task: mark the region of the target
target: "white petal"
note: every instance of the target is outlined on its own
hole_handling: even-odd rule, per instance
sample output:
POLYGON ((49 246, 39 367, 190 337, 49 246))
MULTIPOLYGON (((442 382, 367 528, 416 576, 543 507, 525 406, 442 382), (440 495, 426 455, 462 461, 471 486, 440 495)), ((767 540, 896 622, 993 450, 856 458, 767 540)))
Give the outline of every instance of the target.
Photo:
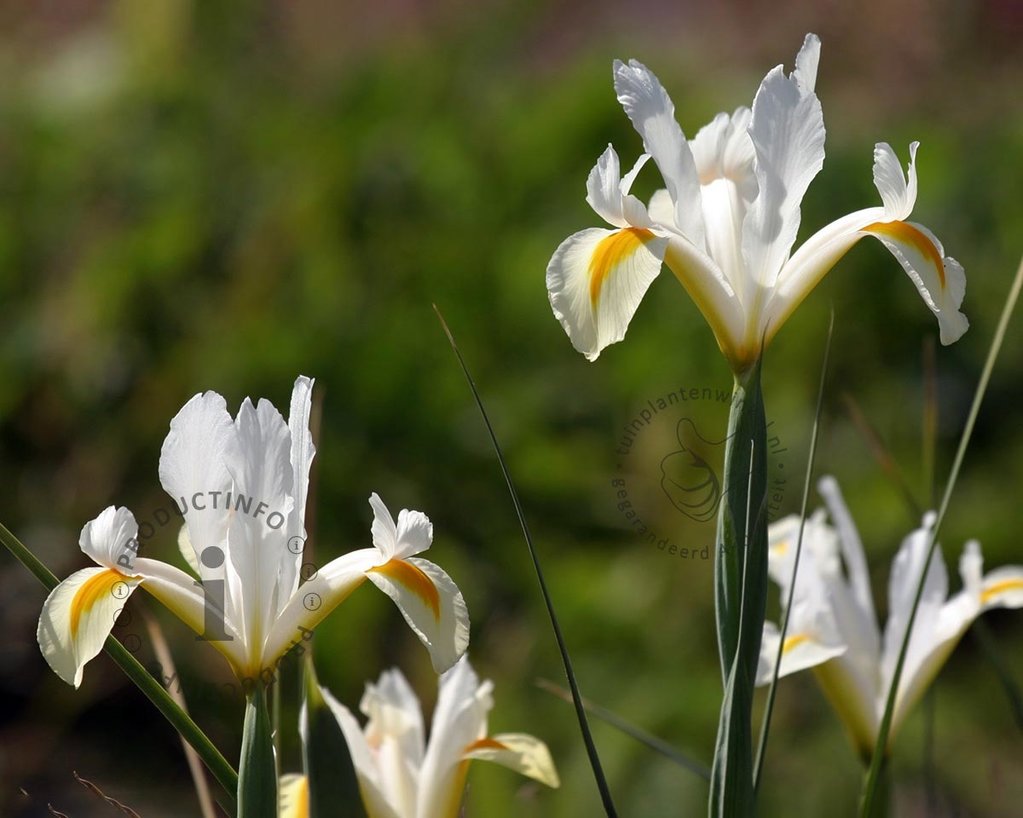
POLYGON ((412 629, 428 649, 435 669, 439 674, 454 665, 466 650, 469 638, 469 620, 466 606, 461 593, 451 578, 441 569, 429 561, 415 557, 404 560, 395 558, 367 572, 367 577, 393 600, 412 629))
POLYGON ((239 411, 236 422, 239 456, 227 460, 236 500, 245 497, 251 502, 251 513, 235 512, 230 527, 227 553, 229 610, 240 604, 240 624, 244 631, 244 640, 255 661, 272 622, 287 599, 279 591, 278 582, 282 560, 294 556, 288 549, 288 534, 285 524, 293 509, 293 483, 290 431, 282 416, 268 400, 261 399, 256 407, 246 398, 239 411))
POLYGON ((877 222, 862 229, 879 239, 899 262, 918 290, 925 303, 938 318, 941 344, 948 345, 959 339, 969 327, 968 319, 960 310, 965 293, 965 271, 955 259, 945 256, 942 244, 925 226, 905 221, 877 222))
POLYGON ((675 207, 675 225, 694 245, 702 250, 704 246, 704 229, 699 205, 700 197, 699 181, 692 153, 680 127, 674 118, 674 105, 654 74, 639 62, 633 60, 627 65, 615 60, 613 71, 615 88, 618 98, 634 126, 643 139, 646 153, 652 156, 662 175, 675 207))
POLYGON ((817 61, 804 55, 805 76, 786 77, 780 65, 767 74, 754 99, 750 134, 756 154, 755 172, 758 183, 758 196, 750 206, 743 229, 743 249, 751 282, 754 286, 773 287, 788 257, 800 223, 800 203, 811 181, 823 166, 825 130, 820 102, 808 86, 809 64, 817 61))
POLYGON ((396 524, 387 507, 375 492, 370 496, 370 503, 374 513, 374 519, 371 526, 372 543, 380 550, 384 562, 391 559, 405 559, 428 549, 432 543, 433 535, 432 524, 427 516, 421 512, 407 509, 400 510, 396 524))
POLYGON ((379 495, 373 492, 369 499, 374 516, 371 526, 371 536, 373 544, 380 552, 385 560, 391 559, 395 554, 398 542, 398 533, 393 517, 379 495))
POLYGON ((1023 607, 1023 567, 1015 566, 1003 566, 992 571, 984 577, 980 597, 981 604, 984 610, 995 608, 1018 608, 1023 607))
POLYGON ((795 60, 795 69, 793 73, 793 78, 804 93, 814 93, 819 61, 821 44, 817 35, 810 33, 804 38, 804 42, 795 60))
POLYGON ((425 750, 425 732, 420 702, 402 672, 396 668, 383 672, 376 684, 367 684, 365 693, 360 703, 360 709, 369 719, 365 732, 370 742, 376 744, 376 740, 388 736, 397 740, 401 747, 403 757, 407 759, 416 771, 421 766, 425 750))
POLYGON ((849 582, 854 599, 863 612, 865 619, 876 623, 876 616, 863 545, 837 482, 832 476, 824 476, 818 482, 818 491, 828 507, 829 514, 837 529, 842 553, 849 575, 849 582))
POLYGON ((192 569, 196 576, 200 576, 202 572, 202 568, 193 545, 192 544, 189 537, 187 524, 183 524, 179 530, 177 540, 178 548, 187 565, 192 569))
POLYGON ((629 195, 629 190, 640 170, 649 158, 647 154, 641 155, 634 166, 623 179, 620 174, 620 163, 617 154, 609 144, 590 173, 587 183, 587 201, 598 215, 610 224, 622 228, 630 226, 649 227, 650 223, 642 204, 634 197, 629 195))
POLYGON ((749 130, 752 112, 749 108, 739 106, 731 116, 722 112, 699 131, 692 141, 691 146, 701 185, 705 185, 715 179, 727 178, 737 185, 746 201, 752 201, 757 192, 757 182, 753 168, 755 153, 749 130))
POLYGON ((486 735, 488 714, 493 705, 491 693, 492 685, 489 681, 481 683, 467 660, 463 659, 441 677, 438 697, 432 720, 429 743, 420 776, 420 800, 417 818, 455 815, 464 784, 465 768, 462 764, 462 756, 468 746, 486 735))
MULTIPOLYGON (((216 492, 223 497, 231 488, 231 476, 226 466, 228 459, 239 456, 237 435, 233 420, 228 413, 223 397, 212 391, 193 397, 171 421, 170 430, 161 450, 159 473, 162 485, 183 512, 189 531, 189 539, 199 557, 208 548, 225 548, 230 512, 222 501, 214 510, 211 495, 216 492)), ((223 569, 208 569, 203 566, 203 578, 222 578, 223 569)))
MULTIPOLYGON (((783 647, 779 678, 822 664, 845 653, 847 649, 827 610, 822 608, 812 611, 805 606, 795 603, 783 647)), ((758 665, 756 685, 769 684, 772 679, 779 646, 780 632, 773 623, 766 622, 758 665)))
POLYGON ((643 228, 628 228, 616 231, 594 228, 576 233, 563 242, 555 252, 548 266, 546 278, 550 302, 555 316, 561 323, 575 348, 592 361, 596 359, 604 348, 624 338, 627 328, 644 294, 660 270, 668 241, 643 228))
POLYGON ((124 507, 118 508, 110 505, 94 519, 86 524, 81 531, 79 544, 82 551, 100 565, 125 575, 133 575, 135 561, 139 548, 137 523, 131 511, 124 507))
POLYGON ((424 513, 414 510, 402 509, 399 513, 396 527, 397 531, 397 547, 392 557, 402 559, 412 556, 426 550, 431 546, 433 537, 433 527, 429 519, 424 513))
POLYGON ((37 639, 44 657, 50 666, 61 679, 77 688, 81 683, 84 665, 100 652, 121 610, 141 579, 129 577, 107 567, 93 567, 76 571, 53 589, 44 602, 37 629, 37 639))
POLYGON ((245 648, 241 631, 237 629, 230 617, 218 603, 220 596, 214 589, 213 580, 204 585, 176 567, 155 559, 138 558, 136 568, 143 583, 143 588, 159 601, 205 641, 225 656, 238 676, 244 678, 245 648))
MULTIPOLYGON (((325 688, 321 688, 321 693, 343 732, 357 776, 364 805, 370 818, 407 818, 407 814, 398 811, 396 804, 388 798, 388 794, 382 788, 380 773, 376 758, 367 741, 365 736, 356 719, 348 709, 330 694, 325 688)), ((305 737, 306 712, 303 705, 300 723, 300 729, 305 737)))
POLYGON ((373 750, 379 777, 379 787, 400 815, 414 815, 418 799, 418 777, 425 750, 422 714, 418 700, 399 670, 393 669, 382 674, 377 684, 368 684, 359 707, 368 718, 364 731, 367 743, 373 750))
MULTIPOLYGON (((956 260, 945 256, 942 245, 931 232, 921 225, 903 221, 892 221, 887 207, 874 207, 854 212, 835 221, 816 232, 796 251, 785 265, 776 288, 765 310, 763 319, 769 340, 807 295, 847 251, 863 236, 870 235, 881 240, 903 267, 928 306, 938 318, 942 344, 949 344, 961 337, 968 327, 968 320, 959 310, 965 294, 965 273, 956 260)), ((879 172, 885 181, 879 187, 886 202, 894 208, 902 196, 894 186, 895 174, 901 175, 901 170, 892 168, 894 157, 882 160, 884 167, 880 171, 875 163, 875 179, 879 172)), ((903 198, 907 201, 916 197, 916 175, 911 164, 910 179, 903 198)))
POLYGON ((291 463, 293 475, 293 508, 288 521, 287 534, 287 546, 281 556, 279 585, 282 599, 290 598, 297 587, 307 533, 305 527, 305 517, 311 466, 316 450, 310 429, 312 391, 315 380, 301 375, 295 382, 292 395, 288 424, 291 437, 291 463))
POLYGON ((917 194, 917 176, 915 167, 916 155, 920 143, 915 141, 910 144, 910 163, 908 169, 908 180, 902 169, 898 159, 890 145, 886 143, 877 143, 874 150, 874 165, 873 170, 874 182, 883 202, 886 221, 900 221, 908 219, 915 205, 917 194))
POLYGON ((501 765, 553 788, 560 786, 560 781, 552 758, 546 744, 542 741, 530 735, 518 733, 504 733, 481 739, 469 745, 463 758, 487 760, 501 765))
POLYGON ((366 580, 366 572, 380 562, 380 553, 375 547, 351 552, 333 560, 318 570, 315 575, 302 584, 286 604, 278 617, 273 623, 263 648, 261 667, 253 668, 256 673, 264 667, 272 667, 281 656, 293 647, 302 645, 309 640, 315 627, 366 580))

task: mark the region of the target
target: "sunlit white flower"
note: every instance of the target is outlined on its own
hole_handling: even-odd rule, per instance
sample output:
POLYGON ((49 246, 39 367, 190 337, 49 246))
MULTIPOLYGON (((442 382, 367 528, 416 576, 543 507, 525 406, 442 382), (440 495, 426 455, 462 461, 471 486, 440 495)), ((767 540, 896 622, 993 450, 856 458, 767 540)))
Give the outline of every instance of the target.
POLYGON ((264 398, 255 407, 247 398, 233 420, 221 395, 210 391, 193 397, 174 418, 162 449, 159 471, 162 484, 186 517, 179 545, 201 580, 167 563, 139 556, 138 524, 129 509, 109 507, 81 530, 80 549, 100 567, 80 569, 58 585, 45 601, 38 626, 38 641, 45 657, 59 677, 78 687, 85 663, 98 654, 128 596, 141 585, 226 657, 240 679, 257 679, 291 648, 309 638, 314 627, 367 578, 390 596, 429 651, 439 672, 453 666, 468 645, 468 619, 463 597, 451 578, 434 564, 416 556, 432 545, 432 524, 422 512, 401 510, 396 523, 376 493, 371 496, 373 547, 350 552, 324 565, 300 584, 310 466, 315 452, 309 429, 312 380, 301 376, 294 385, 289 422, 264 398))
MULTIPOLYGON (((806 521, 794 591, 792 612, 784 643, 779 677, 811 667, 829 700, 839 714, 858 748, 868 756, 872 752, 928 549, 935 516, 928 512, 921 526, 906 537, 895 558, 889 583, 888 618, 883 637, 879 631, 862 544, 834 478, 823 478, 819 485, 834 527, 827 523, 822 509, 806 521)), ((1023 566, 1004 566, 982 576, 982 558, 978 542, 967 542, 959 564, 963 589, 949 598, 947 569, 940 547, 935 550, 918 608, 895 703, 890 739, 972 622, 987 609, 1023 607, 1023 566)), ((769 567, 771 576, 781 587, 782 607, 789 597, 799 526, 799 518, 792 516, 770 526, 769 567)), ((779 629, 769 622, 765 626, 757 684, 771 681, 779 646, 779 629)))
MULTIPOLYGON (((363 728, 349 710, 324 690, 323 695, 339 723, 347 741, 369 818, 455 818, 458 814, 470 760, 477 759, 495 762, 552 787, 560 786, 558 776, 546 744, 535 737, 515 732, 487 736, 487 715, 493 705, 491 681, 481 683, 465 657, 440 679, 440 689, 427 742, 420 703, 399 669, 384 672, 376 684, 368 684, 359 707, 368 720, 363 728)), ((281 801, 289 807, 280 814, 289 818, 307 818, 305 778, 289 775, 282 784, 281 801)))
POLYGON ((801 301, 844 254, 865 235, 879 239, 900 262, 928 306, 937 315, 942 343, 953 343, 969 325, 959 310, 965 291, 965 272, 927 228, 908 221, 917 197, 916 142, 910 144, 908 172, 904 172, 891 146, 882 142, 875 146, 873 177, 883 204, 853 212, 818 230, 791 253, 800 223, 800 201, 823 163, 825 131, 820 103, 814 91, 820 48, 818 37, 808 34, 788 77, 779 65, 767 73, 750 107, 719 114, 688 142, 674 117, 674 105, 652 72, 636 61, 614 63, 614 83, 619 101, 642 138, 645 152, 623 178, 617 153, 610 145, 592 170, 587 183, 587 202, 613 229, 591 228, 574 234, 560 245, 547 267, 547 285, 553 310, 577 350, 593 361, 606 346, 621 340, 646 290, 665 264, 675 274, 710 324, 721 349, 737 373, 747 369, 801 301), (648 158, 654 159, 666 185, 645 205, 629 192, 633 182, 648 158))

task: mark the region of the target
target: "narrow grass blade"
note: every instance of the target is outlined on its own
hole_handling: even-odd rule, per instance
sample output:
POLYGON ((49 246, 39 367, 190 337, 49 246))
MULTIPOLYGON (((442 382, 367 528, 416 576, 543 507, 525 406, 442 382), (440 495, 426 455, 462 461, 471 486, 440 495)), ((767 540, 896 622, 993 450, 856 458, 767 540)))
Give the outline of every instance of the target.
MULTIPOLYGON (((196 751, 212 774, 224 788, 232 804, 238 783, 238 774, 205 734, 175 702, 164 688, 134 657, 114 636, 108 636, 103 649, 139 689, 156 707, 172 726, 196 751)), ((49 591, 58 585, 58 579, 6 527, 0 524, 0 541, 49 591)))
MULTIPOLYGON (((797 538, 792 579, 789 588, 794 589, 799 565, 805 524, 814 469, 822 410, 834 327, 834 311, 832 307, 830 315, 825 347, 821 368, 814 418, 812 428, 800 510, 800 524, 797 538)), ((761 730, 754 772, 754 790, 757 791, 759 787, 775 700, 778 678, 786 635, 792 608, 794 593, 790 593, 781 622, 779 647, 775 663, 774 672, 768 692, 761 730)))
MULTIPOLYGON (((936 447, 937 405, 935 366, 933 359, 933 337, 924 345, 924 391, 923 420, 924 432, 922 441, 924 481, 924 496, 928 498, 928 508, 934 508, 933 488, 934 478, 933 473, 934 452, 936 447)), ((1010 708, 1017 723, 1023 726, 1023 695, 1000 655, 998 647, 983 619, 977 619, 972 626, 977 633, 982 654, 992 665, 1006 695, 1010 708)), ((894 458, 878 436, 870 447, 879 465, 884 472, 887 463, 895 464, 894 458)), ((922 516, 923 510, 914 500, 907 484, 903 483, 901 492, 907 511, 915 523, 922 516)), ((932 728, 935 708, 929 703, 924 715, 927 731, 932 728)), ((934 691, 932 687, 926 695, 928 703, 932 701, 934 691)), ((924 755, 929 757, 934 748, 927 746, 924 755)), ((931 732, 926 732, 925 742, 931 741, 931 732)), ((929 766, 924 763, 925 778, 929 766)))
POLYGON ((941 526, 949 506, 990 378, 1023 284, 1023 259, 1021 259, 1004 307, 980 378, 955 457, 933 528, 929 537, 929 547, 908 620, 904 637, 894 672, 868 773, 864 784, 860 815, 864 818, 871 816, 878 795, 879 781, 887 748, 894 706, 917 610, 922 594, 929 566, 935 550, 941 526))
POLYGON ((555 610, 518 494, 496 435, 470 371, 440 310, 434 304, 434 309, 467 381, 492 443, 520 524, 559 649, 587 753, 607 818, 615 818, 617 814, 609 787, 607 783, 591 733, 567 647, 555 610))
POLYGON ((278 780, 267 702, 266 687, 259 682, 247 696, 239 768, 238 798, 237 798, 239 818, 277 818, 279 805, 277 792, 278 780))
MULTIPOLYGON (((703 779, 709 781, 711 772, 708 766, 688 755, 662 739, 633 724, 614 712, 583 697, 582 702, 584 707, 589 714, 613 727, 666 758, 703 779)), ((540 688, 571 704, 573 700, 570 691, 546 679, 537 679, 536 684, 540 688)))
MULTIPOLYGON (((196 791, 202 818, 216 818, 213 801, 199 755, 182 736, 183 749, 196 791)), ((160 674, 166 674, 172 679, 177 679, 177 673, 169 647, 158 622, 143 606, 141 614, 150 637, 155 656, 162 669, 160 674)), ((186 700, 179 684, 172 688, 168 685, 168 691, 171 697, 184 713, 188 712, 186 700)))
POLYGON ((353 761, 341 727, 328 705, 320 689, 311 657, 307 654, 304 665, 304 685, 303 763, 308 785, 309 809, 308 818, 365 818, 366 814, 361 797, 353 761))

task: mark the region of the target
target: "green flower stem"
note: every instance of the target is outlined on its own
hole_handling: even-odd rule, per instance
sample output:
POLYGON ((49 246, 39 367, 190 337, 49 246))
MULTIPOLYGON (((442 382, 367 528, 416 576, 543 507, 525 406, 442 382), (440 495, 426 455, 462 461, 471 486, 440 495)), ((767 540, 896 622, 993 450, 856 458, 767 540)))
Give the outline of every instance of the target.
POLYGON ((267 704, 266 687, 258 682, 247 695, 239 769, 237 804, 239 818, 277 818, 278 810, 277 773, 271 726, 267 704))
MULTIPOLYGON (((891 776, 887 758, 885 758, 877 770, 872 800, 867 807, 867 812, 863 813, 864 818, 890 818, 892 794, 891 787, 891 776)), ((870 775, 869 764, 864 771, 864 777, 865 783, 870 775)))
POLYGON ((767 565, 767 530, 766 423, 760 383, 760 363, 736 378, 728 426, 722 499, 719 511, 715 560, 715 596, 719 651, 725 689, 711 780, 709 808, 710 818, 737 818, 755 815, 755 800, 751 721, 754 684, 760 649, 766 605, 767 565))
MULTIPOLYGON (((106 652, 130 679, 150 700, 178 733, 193 747, 212 774, 224 788, 231 801, 238 786, 238 775, 224 757, 186 712, 179 707, 164 688, 123 646, 115 637, 109 635, 103 648, 106 652)), ((0 539, 10 552, 50 591, 58 585, 58 579, 41 561, 4 526, 0 523, 0 539)))

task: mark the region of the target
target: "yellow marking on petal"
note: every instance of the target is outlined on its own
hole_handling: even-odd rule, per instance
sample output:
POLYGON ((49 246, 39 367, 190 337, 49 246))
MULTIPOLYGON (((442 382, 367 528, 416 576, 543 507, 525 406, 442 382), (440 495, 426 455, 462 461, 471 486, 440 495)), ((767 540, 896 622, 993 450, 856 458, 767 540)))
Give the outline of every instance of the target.
POLYGON ((441 617, 439 592, 428 575, 417 566, 409 562, 398 559, 392 559, 386 563, 370 570, 383 574, 409 590, 423 601, 432 611, 435 619, 439 621, 441 617))
POLYGON ((783 654, 787 653, 805 642, 810 641, 810 637, 805 634, 797 634, 787 637, 784 642, 782 650, 783 654))
POLYGON ((610 275, 613 269, 634 253, 638 248, 654 238, 654 234, 650 230, 630 227, 619 230, 599 242, 590 260, 589 268, 591 305, 596 309, 604 282, 610 275))
POLYGON ((942 289, 946 288, 946 283, 943 259, 932 241, 920 230, 905 222, 895 221, 891 222, 877 222, 863 229, 866 232, 887 236, 895 240, 912 246, 926 258, 936 269, 942 289))
POLYGON ((1023 580, 1017 579, 999 581, 981 593, 981 603, 985 604, 1006 591, 1023 590, 1023 580))
POLYGON ((82 616, 86 613, 100 600, 106 595, 112 595, 114 586, 119 582, 124 582, 124 577, 116 571, 109 569, 90 577, 78 588, 71 602, 70 609, 70 631, 72 639, 76 638, 82 616))
POLYGON ((790 544, 788 540, 782 540, 773 546, 773 550, 776 554, 780 556, 785 554, 789 548, 790 544))
POLYGON ((485 737, 468 744, 462 753, 467 754, 479 749, 507 750, 509 749, 506 745, 492 738, 485 737))

